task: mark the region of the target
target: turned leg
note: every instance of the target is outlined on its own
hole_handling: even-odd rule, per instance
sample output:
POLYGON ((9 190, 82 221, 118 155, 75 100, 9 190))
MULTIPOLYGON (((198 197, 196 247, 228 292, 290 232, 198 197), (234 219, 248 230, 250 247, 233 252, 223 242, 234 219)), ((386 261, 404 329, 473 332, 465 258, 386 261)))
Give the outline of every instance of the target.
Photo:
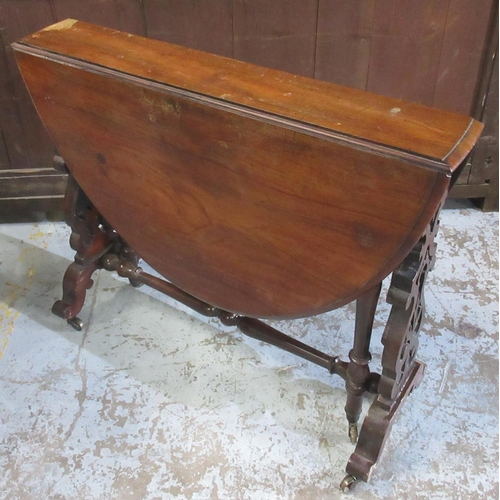
POLYGON ((378 386, 378 393, 363 423, 355 451, 351 456, 346 468, 347 475, 340 485, 343 490, 351 488, 357 480, 368 481, 377 463, 394 420, 405 399, 421 381, 424 370, 424 365, 415 360, 418 344, 418 333, 424 311, 423 289, 427 275, 434 263, 436 245, 434 240, 438 227, 438 211, 423 236, 398 268, 394 271, 387 299, 392 306, 389 318, 382 339, 384 347, 382 358, 382 373, 378 386))
POLYGON ((345 408, 346 416, 349 423, 349 436, 352 443, 356 443, 358 436, 357 423, 361 413, 363 395, 366 390, 366 383, 370 376, 369 363, 371 359, 371 355, 369 349, 374 318, 377 304, 381 288, 381 283, 366 293, 356 301, 356 317, 354 341, 353 348, 349 354, 350 362, 347 369, 346 378, 347 401, 345 408))
POLYGON ((99 214, 71 174, 69 174, 65 200, 65 209, 66 221, 72 230, 70 245, 76 252, 75 261, 68 267, 63 280, 63 299, 55 302, 52 308, 53 313, 64 319, 77 330, 81 330, 83 326, 82 322, 77 316, 84 304, 86 292, 93 284, 91 277, 94 271, 100 267, 99 260, 111 247, 113 243, 113 235, 103 227, 103 222, 99 214))

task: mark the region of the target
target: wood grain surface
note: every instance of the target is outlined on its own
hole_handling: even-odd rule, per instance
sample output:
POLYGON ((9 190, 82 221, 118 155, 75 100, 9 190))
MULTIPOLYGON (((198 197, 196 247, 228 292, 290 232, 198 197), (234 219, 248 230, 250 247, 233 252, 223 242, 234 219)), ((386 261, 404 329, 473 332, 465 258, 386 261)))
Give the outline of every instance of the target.
POLYGON ((74 21, 68 21, 37 33, 15 46, 20 67, 39 113, 74 176, 101 213, 137 252, 162 275, 187 292, 218 307, 247 316, 289 318, 321 313, 349 302, 384 278, 399 264, 419 238, 448 189, 451 173, 469 152, 482 127, 470 118, 271 70, 74 21))
MULTIPOLYGON (((473 121, 468 117, 362 91, 265 68, 258 67, 230 59, 148 39, 77 21, 64 21, 23 39, 23 44, 84 61, 91 60, 93 64, 215 98, 325 129, 412 153, 419 156, 439 160, 444 159, 460 142, 473 121), (161 61, 168 60, 168 65, 161 61)), ((459 162, 448 166, 454 171, 459 162)))

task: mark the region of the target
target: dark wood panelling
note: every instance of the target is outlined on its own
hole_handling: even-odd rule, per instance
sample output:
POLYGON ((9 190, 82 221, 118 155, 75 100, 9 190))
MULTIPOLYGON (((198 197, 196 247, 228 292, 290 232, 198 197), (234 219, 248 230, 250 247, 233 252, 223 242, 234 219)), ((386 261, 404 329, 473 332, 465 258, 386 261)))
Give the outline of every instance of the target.
POLYGON ((50 168, 45 169, 0 170, 0 215, 10 214, 13 215, 21 211, 25 213, 43 211, 61 211, 63 198, 66 186, 67 176, 50 168))
POLYGON ((56 171, 53 169, 25 169, 22 171, 0 170, 0 198, 4 199, 8 197, 22 198, 31 197, 45 197, 55 195, 63 195, 66 184, 67 175, 56 171))
POLYGON ((48 133, 40 119, 34 107, 30 95, 18 101, 17 106, 23 131, 28 144, 27 148, 31 167, 36 168, 48 168, 52 167, 53 157, 57 152, 55 147, 48 133))
POLYGON ((4 145, 4 149, 8 159, 7 163, 10 168, 17 169, 29 167, 30 164, 26 149, 26 143, 23 130, 20 123, 18 110, 16 104, 12 95, 0 95, 0 131, 1 129, 4 145))
POLYGON ((498 174, 492 178, 489 185, 489 189, 488 194, 485 198, 482 207, 484 211, 499 211, 499 179, 498 174))
POLYGON ((449 2, 430 0, 378 0, 376 5, 367 89, 372 92, 431 105, 433 100, 436 77, 438 71, 444 30, 449 2))
MULTIPOLYGON (((33 107, 12 55, 9 44, 56 21, 70 17, 203 50, 348 86, 433 105, 447 110, 480 116, 490 80, 492 46, 499 43, 491 38, 488 20, 495 19, 496 0, 356 0, 214 0, 208 1, 195 0, 0 0, 0 169, 46 167, 51 165, 54 148, 33 107)), ((483 186, 488 182, 497 185, 498 152, 493 120, 499 119, 492 103, 486 116, 486 131, 469 166, 464 171, 456 183, 483 186)), ((494 96, 488 95, 488 102, 494 102, 494 96)))
MULTIPOLYGON (((0 127, 0 169, 6 169, 10 167, 10 163, 6 147, 6 143, 3 134, 1 126, 0 127)), ((1 107, 0 109, 0 114, 1 112, 1 107)))
MULTIPOLYGON (((469 184, 478 184, 485 181, 492 183, 494 178, 498 178, 498 172, 499 156, 498 145, 499 125, 498 120, 499 98, 498 55, 495 60, 490 87, 486 100, 483 120, 485 124, 485 128, 483 134, 476 147, 472 160, 473 167, 469 178, 469 184)), ((497 190, 496 194, 489 194, 498 197, 498 185, 496 185, 497 190)))
POLYGON ((12 198, 0 199, 0 220, 2 223, 7 222, 25 222, 43 219, 44 217, 40 217, 40 212, 47 214, 47 219, 50 213, 56 213, 54 217, 49 217, 53 220, 62 220, 63 203, 64 195, 56 196, 28 198, 12 198))
POLYGON ((271 2, 267 0, 234 0, 234 54, 235 58, 248 62, 307 76, 314 77, 315 41, 316 37, 318 0, 275 0, 271 2))
MULTIPOLYGON (((482 59, 478 75, 473 106, 471 110, 471 116, 478 120, 482 120, 485 112, 485 104, 488 93, 491 89, 491 81, 494 76, 495 65, 498 65, 499 26, 498 9, 498 2, 493 2, 486 39, 482 51, 482 59)), ((498 77, 498 66, 495 73, 498 77)))
MULTIPOLYGON (((7 75, 15 102, 13 109, 8 110, 15 126, 19 122, 21 131, 20 136, 15 139, 17 144, 14 148, 22 153, 22 157, 17 165, 18 168, 37 167, 45 167, 50 166, 52 157, 54 153, 54 147, 34 108, 19 71, 11 49, 10 44, 25 35, 40 29, 54 22, 52 7, 49 0, 21 0, 13 2, 3 0, 0 4, 0 19, 7 20, 5 27, 5 48, 7 67, 7 75)), ((3 128, 6 137, 8 132, 3 128)))
POLYGON ((449 198, 485 198, 488 194, 489 188, 490 188, 489 184, 482 183, 484 184, 472 185, 463 184, 459 185, 455 185, 450 193, 449 198))
POLYGON ((2 137, 2 141, 4 154, 2 155, 4 164, 11 168, 21 168, 29 166, 29 162, 26 150, 26 144, 24 135, 19 118, 19 114, 13 92, 12 83, 10 77, 10 72, 7 63, 7 59, 5 37, 5 29, 0 29, 0 129, 2 137))
POLYGON ((146 34, 146 28, 142 12, 141 0, 53 0, 54 12, 57 21, 71 18, 93 23, 127 32, 145 36, 146 34))
POLYGON ((471 163, 467 162, 466 166, 464 167, 457 180, 456 181, 455 186, 462 185, 467 185, 470 174, 471 168, 471 163))
MULTIPOLYGON (((483 122, 485 126, 484 131, 473 153, 468 174, 463 185, 455 186, 449 197, 483 198, 482 206, 484 211, 498 210, 499 191, 498 172, 499 159, 498 142, 498 107, 499 103, 498 96, 499 91, 498 54, 498 4, 494 3, 491 15, 480 66, 473 105, 471 109, 472 115, 483 122)), ((458 180, 463 181, 462 177, 458 180)))
POLYGON ((362 0, 355 2, 348 0, 320 0, 319 4, 315 72, 315 78, 365 90, 367 82, 375 7, 375 0, 362 0))
POLYGON ((206 2, 195 0, 144 0, 144 11, 147 24, 149 37, 229 57, 233 57, 232 0, 213 0, 206 2))
POLYGON ((436 81, 435 95, 431 102, 434 106, 456 112, 468 114, 472 111, 474 96, 482 54, 484 48, 491 10, 492 0, 450 0, 449 12, 442 46, 441 59, 436 81))
POLYGON ((10 44, 28 34, 37 31, 54 22, 54 18, 50 0, 22 0, 10 1, 4 0, 0 2, 0 19, 5 30, 5 37, 7 60, 9 72, 9 78, 12 84, 16 98, 23 98, 28 95, 27 91, 24 85, 11 49, 10 44))

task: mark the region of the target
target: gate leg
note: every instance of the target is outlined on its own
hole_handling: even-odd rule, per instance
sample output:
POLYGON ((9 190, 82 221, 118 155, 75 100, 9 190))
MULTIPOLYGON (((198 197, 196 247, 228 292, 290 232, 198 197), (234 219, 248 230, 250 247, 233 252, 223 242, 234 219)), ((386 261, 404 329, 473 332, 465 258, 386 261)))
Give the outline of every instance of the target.
POLYGON ((361 412, 363 395, 366 390, 366 383, 370 375, 369 364, 371 357, 369 349, 374 318, 377 304, 381 288, 381 283, 356 300, 356 317, 354 341, 353 347, 349 354, 350 362, 347 369, 346 385, 347 395, 347 400, 345 408, 346 415, 349 425, 349 436, 352 443, 356 443, 358 438, 358 430, 357 425, 361 412))

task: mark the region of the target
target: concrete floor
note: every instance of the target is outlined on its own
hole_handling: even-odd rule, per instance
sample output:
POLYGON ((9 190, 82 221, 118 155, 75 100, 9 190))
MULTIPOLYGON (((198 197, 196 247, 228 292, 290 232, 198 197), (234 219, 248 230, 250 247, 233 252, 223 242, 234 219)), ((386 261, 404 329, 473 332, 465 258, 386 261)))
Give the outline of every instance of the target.
MULTIPOLYGON (((343 410, 345 399, 341 378, 331 377, 325 370, 200 317, 147 288, 134 289, 123 280, 103 271, 98 273, 81 316, 86 325, 80 334, 49 312, 52 304, 60 295, 62 275, 73 256, 67 242, 69 232, 64 223, 0 224, 0 499, 329 499, 342 498, 377 499, 498 499, 498 215, 459 206, 443 210, 436 267, 430 277, 426 295, 427 317, 423 325, 418 358, 427 364, 427 373, 420 387, 414 391, 395 424, 380 465, 370 484, 360 483, 353 492, 342 494, 337 488, 352 447, 347 438, 343 410)), ((278 328, 326 351, 346 357, 352 341, 353 306, 313 318, 279 323, 278 328)), ((372 368, 377 368, 381 355, 380 338, 389 307, 382 300, 375 332, 372 368)))

